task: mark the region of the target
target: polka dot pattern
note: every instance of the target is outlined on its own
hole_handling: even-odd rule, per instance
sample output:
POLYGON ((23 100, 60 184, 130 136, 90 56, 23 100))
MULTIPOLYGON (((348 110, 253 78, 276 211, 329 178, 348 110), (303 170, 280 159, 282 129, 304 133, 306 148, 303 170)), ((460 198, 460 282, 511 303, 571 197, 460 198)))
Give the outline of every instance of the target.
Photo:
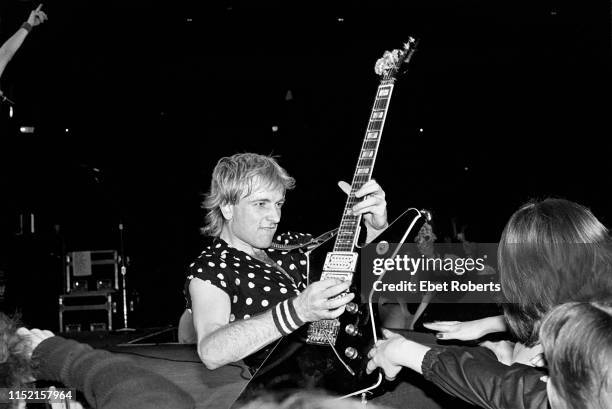
MULTIPOLYGON (((282 251, 270 249, 266 250, 267 255, 271 261, 265 260, 261 261, 247 254, 232 247, 218 237, 211 245, 206 247, 194 262, 189 265, 188 272, 188 278, 185 285, 185 295, 188 309, 192 307, 188 289, 190 280, 196 278, 206 281, 227 294, 231 301, 231 307, 229 322, 242 319, 248 319, 269 309, 278 303, 297 294, 305 288, 306 280, 306 257, 300 250, 282 251)), ((287 233, 276 236, 276 243, 292 245, 306 242, 312 239, 310 235, 291 233, 287 233)))

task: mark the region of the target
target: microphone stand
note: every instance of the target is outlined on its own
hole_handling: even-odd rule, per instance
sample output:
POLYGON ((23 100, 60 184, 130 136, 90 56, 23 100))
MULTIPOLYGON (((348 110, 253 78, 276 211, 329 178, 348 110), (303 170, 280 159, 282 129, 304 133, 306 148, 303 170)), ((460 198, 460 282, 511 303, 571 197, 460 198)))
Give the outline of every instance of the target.
POLYGON ((86 164, 81 164, 80 167, 86 170, 88 175, 93 178, 93 180, 103 201, 107 203, 117 214, 119 235, 119 264, 122 284, 121 287, 121 297, 123 312, 123 328, 117 329, 116 332, 128 332, 135 331, 135 329, 128 327, 128 312, 127 289, 126 283, 127 267, 124 245, 124 226, 121 215, 116 202, 111 199, 111 194, 108 189, 105 188, 103 173, 100 168, 93 167, 86 164))
POLYGON ((124 250, 124 239, 123 235, 124 227, 123 223, 120 221, 118 226, 119 230, 120 240, 120 270, 122 278, 122 295, 123 317, 123 328, 118 329, 117 332, 126 332, 135 331, 135 329, 128 327, 128 317, 127 298, 126 279, 127 267, 125 262, 126 260, 124 250))

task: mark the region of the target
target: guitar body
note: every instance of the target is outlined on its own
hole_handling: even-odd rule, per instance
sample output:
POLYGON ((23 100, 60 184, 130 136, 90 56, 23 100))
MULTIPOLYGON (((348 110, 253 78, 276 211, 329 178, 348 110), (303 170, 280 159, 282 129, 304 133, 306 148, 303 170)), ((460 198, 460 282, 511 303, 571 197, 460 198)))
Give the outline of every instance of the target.
MULTIPOLYGON (((360 273, 356 272, 353 277, 350 291, 356 294, 353 305, 357 307, 354 311, 346 311, 336 320, 324 320, 338 322, 334 348, 328 343, 309 343, 312 333, 313 323, 280 340, 257 371, 232 407, 237 408, 243 404, 261 396, 273 394, 275 398, 281 400, 293 392, 307 390, 324 390, 331 394, 345 397, 351 395, 371 397, 381 393, 382 375, 378 372, 366 375, 367 353, 377 339, 379 329, 376 308, 371 308, 366 299, 358 302, 361 289, 360 273), (350 347, 357 353, 351 357, 347 356, 346 352, 350 347), (347 331, 350 325, 356 331, 347 331)), ((366 246, 376 246, 376 250, 381 257, 391 257, 398 245, 404 242, 412 242, 425 220, 416 209, 410 209, 400 216, 373 242, 366 246)), ((310 255, 310 265, 324 265, 326 254, 331 251, 332 239, 314 250, 310 255)), ((311 281, 319 280, 320 272, 311 273, 311 281)))

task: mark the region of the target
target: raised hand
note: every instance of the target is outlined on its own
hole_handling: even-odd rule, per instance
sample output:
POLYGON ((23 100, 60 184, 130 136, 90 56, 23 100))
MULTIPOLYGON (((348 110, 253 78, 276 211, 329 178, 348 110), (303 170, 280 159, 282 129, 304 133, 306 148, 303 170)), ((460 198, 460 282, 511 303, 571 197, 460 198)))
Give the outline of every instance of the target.
POLYGON ((36 9, 31 12, 27 20, 28 23, 33 27, 34 27, 45 22, 48 18, 45 12, 41 10, 42 6, 42 4, 40 4, 36 9))

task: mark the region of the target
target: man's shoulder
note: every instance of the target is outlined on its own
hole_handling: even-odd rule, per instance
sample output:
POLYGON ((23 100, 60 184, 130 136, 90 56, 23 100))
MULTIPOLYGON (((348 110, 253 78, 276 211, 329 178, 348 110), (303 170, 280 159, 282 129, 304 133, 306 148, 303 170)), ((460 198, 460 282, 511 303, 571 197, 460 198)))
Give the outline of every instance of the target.
POLYGON ((215 271, 220 268, 225 270, 232 258, 228 258, 228 250, 224 244, 224 243, 216 241, 210 241, 205 246, 199 255, 189 264, 188 269, 190 273, 203 273, 207 271, 215 271))

